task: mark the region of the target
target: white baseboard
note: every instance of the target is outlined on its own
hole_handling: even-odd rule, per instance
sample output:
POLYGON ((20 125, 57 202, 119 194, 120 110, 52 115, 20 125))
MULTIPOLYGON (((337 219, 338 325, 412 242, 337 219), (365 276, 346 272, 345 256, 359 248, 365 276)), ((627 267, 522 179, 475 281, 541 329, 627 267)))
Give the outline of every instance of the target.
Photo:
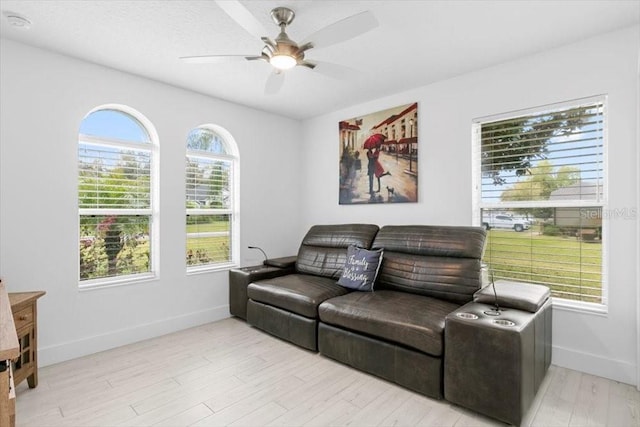
POLYGON ((38 366, 45 366, 84 356, 117 347, 148 339, 230 317, 229 306, 225 305, 210 309, 164 319, 159 321, 140 325, 78 340, 46 347, 40 347, 38 351, 38 366))
POLYGON ((613 360, 596 355, 577 351, 557 346, 553 346, 552 363, 558 366, 567 368, 610 379, 635 386, 637 378, 636 371, 636 367, 633 363, 619 360, 613 360))

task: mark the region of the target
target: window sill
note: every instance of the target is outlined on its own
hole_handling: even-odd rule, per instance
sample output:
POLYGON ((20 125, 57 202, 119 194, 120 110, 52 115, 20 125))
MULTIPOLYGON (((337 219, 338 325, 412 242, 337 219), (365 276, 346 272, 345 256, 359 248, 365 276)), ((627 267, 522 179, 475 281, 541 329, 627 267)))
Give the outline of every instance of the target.
POLYGON ((235 268, 239 265, 236 263, 228 263, 224 264, 221 264, 213 266, 209 265, 201 266, 187 267, 187 275, 193 275, 223 271, 227 271, 231 269, 235 268))
POLYGON ((135 285, 142 283, 155 281, 159 278, 155 273, 147 273, 143 274, 104 279, 94 279, 79 282, 78 287, 79 291, 88 291, 107 288, 124 286, 135 285))
POLYGON ((562 299, 554 298, 552 303, 554 310, 559 310, 583 314, 598 315, 596 316, 608 317, 608 308, 606 305, 594 303, 589 303, 573 301, 562 299))

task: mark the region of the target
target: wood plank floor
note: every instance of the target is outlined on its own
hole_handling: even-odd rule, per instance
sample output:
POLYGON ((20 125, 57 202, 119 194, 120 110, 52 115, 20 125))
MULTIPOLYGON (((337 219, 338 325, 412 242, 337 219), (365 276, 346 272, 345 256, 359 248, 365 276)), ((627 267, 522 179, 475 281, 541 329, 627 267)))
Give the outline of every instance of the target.
MULTIPOLYGON (((443 401, 430 399, 272 337, 248 326, 245 322, 232 318, 39 369, 39 387, 30 390, 25 381, 17 387, 17 426, 247 426, 315 426, 338 425, 365 426, 499 426, 503 424, 443 401)), ((524 423, 535 426, 640 426, 640 394, 634 387, 579 372, 552 366, 524 423)))

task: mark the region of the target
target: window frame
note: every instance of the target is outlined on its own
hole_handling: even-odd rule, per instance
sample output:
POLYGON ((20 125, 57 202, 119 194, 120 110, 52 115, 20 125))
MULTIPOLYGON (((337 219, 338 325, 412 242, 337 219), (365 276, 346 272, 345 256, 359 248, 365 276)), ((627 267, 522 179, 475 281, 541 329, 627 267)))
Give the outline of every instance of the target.
POLYGON ((106 104, 94 108, 83 117, 82 121, 98 111, 111 110, 130 116, 133 120, 137 121, 149 137, 149 143, 135 142, 78 133, 76 156, 77 173, 79 173, 79 150, 82 143, 88 143, 95 146, 100 146, 122 150, 149 151, 150 174, 149 203, 149 208, 81 208, 79 201, 79 176, 76 177, 77 191, 76 189, 78 220, 78 225, 76 229, 78 243, 80 239, 80 220, 82 216, 93 215, 120 215, 125 216, 140 215, 149 216, 149 238, 150 242, 149 271, 140 273, 127 274, 91 279, 80 279, 80 250, 78 246, 77 259, 78 290, 87 290, 134 284, 157 279, 159 275, 160 226, 159 221, 159 139, 155 127, 143 114, 133 108, 119 104, 106 104))
MULTIPOLYGON (((189 215, 230 215, 229 228, 230 258, 229 262, 191 265, 184 259, 187 275, 206 273, 208 272, 229 270, 238 266, 240 257, 240 222, 239 207, 240 199, 239 195, 240 159, 239 152, 236 141, 226 129, 218 125, 212 124, 203 124, 190 129, 185 140, 185 161, 192 157, 229 162, 232 166, 228 178, 230 182, 229 186, 230 204, 228 208, 190 208, 186 207, 187 200, 186 187, 184 200, 185 206, 185 255, 189 236, 186 230, 186 222, 189 215), (226 154, 210 153, 199 150, 190 150, 187 144, 189 133, 199 129, 208 131, 220 137, 225 147, 226 154)), ((184 185, 188 177, 186 167, 184 185)))
POLYGON ((505 209, 528 208, 584 208, 597 207, 601 209, 602 216, 601 267, 601 303, 580 301, 557 297, 553 297, 553 305, 568 311, 584 312, 602 315, 608 314, 609 300, 609 227, 608 214, 609 210, 608 191, 609 182, 608 175, 608 148, 609 144, 608 131, 608 98, 606 94, 587 97, 498 114, 476 118, 472 120, 471 130, 472 176, 472 226, 482 226, 482 209, 505 209), (603 119, 602 138, 602 196, 593 200, 576 200, 572 201, 556 200, 494 202, 482 202, 482 147, 481 128, 483 124, 504 120, 514 119, 526 116, 574 108, 597 103, 602 104, 602 115, 603 119))

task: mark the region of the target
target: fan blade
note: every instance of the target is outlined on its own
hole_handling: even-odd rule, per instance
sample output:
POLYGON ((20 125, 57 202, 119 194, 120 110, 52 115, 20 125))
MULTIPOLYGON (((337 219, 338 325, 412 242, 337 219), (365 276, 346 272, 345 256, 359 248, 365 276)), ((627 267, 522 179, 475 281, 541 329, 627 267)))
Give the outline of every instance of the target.
POLYGON ((338 80, 355 80, 362 77, 364 73, 361 71, 345 66, 337 64, 317 61, 313 61, 315 64, 313 71, 324 75, 331 78, 338 80))
POLYGON ((222 63, 236 62, 248 60, 261 59, 261 57, 253 55, 206 55, 202 56, 192 56, 180 57, 181 60, 187 63, 202 64, 211 63, 215 64, 222 63))
POLYGON ((370 11, 366 11, 341 20, 323 28, 312 34, 299 44, 304 45, 310 42, 314 48, 322 48, 351 39, 357 36, 376 28, 379 24, 374 15, 370 11))
POLYGON ((250 34, 257 38, 260 38, 269 32, 266 29, 258 19, 244 6, 238 0, 215 0, 216 4, 235 21, 250 34))
POLYGON ((284 76, 285 78, 284 72, 273 72, 268 78, 265 85, 265 94, 270 95, 277 93, 283 85, 284 81, 284 76))

